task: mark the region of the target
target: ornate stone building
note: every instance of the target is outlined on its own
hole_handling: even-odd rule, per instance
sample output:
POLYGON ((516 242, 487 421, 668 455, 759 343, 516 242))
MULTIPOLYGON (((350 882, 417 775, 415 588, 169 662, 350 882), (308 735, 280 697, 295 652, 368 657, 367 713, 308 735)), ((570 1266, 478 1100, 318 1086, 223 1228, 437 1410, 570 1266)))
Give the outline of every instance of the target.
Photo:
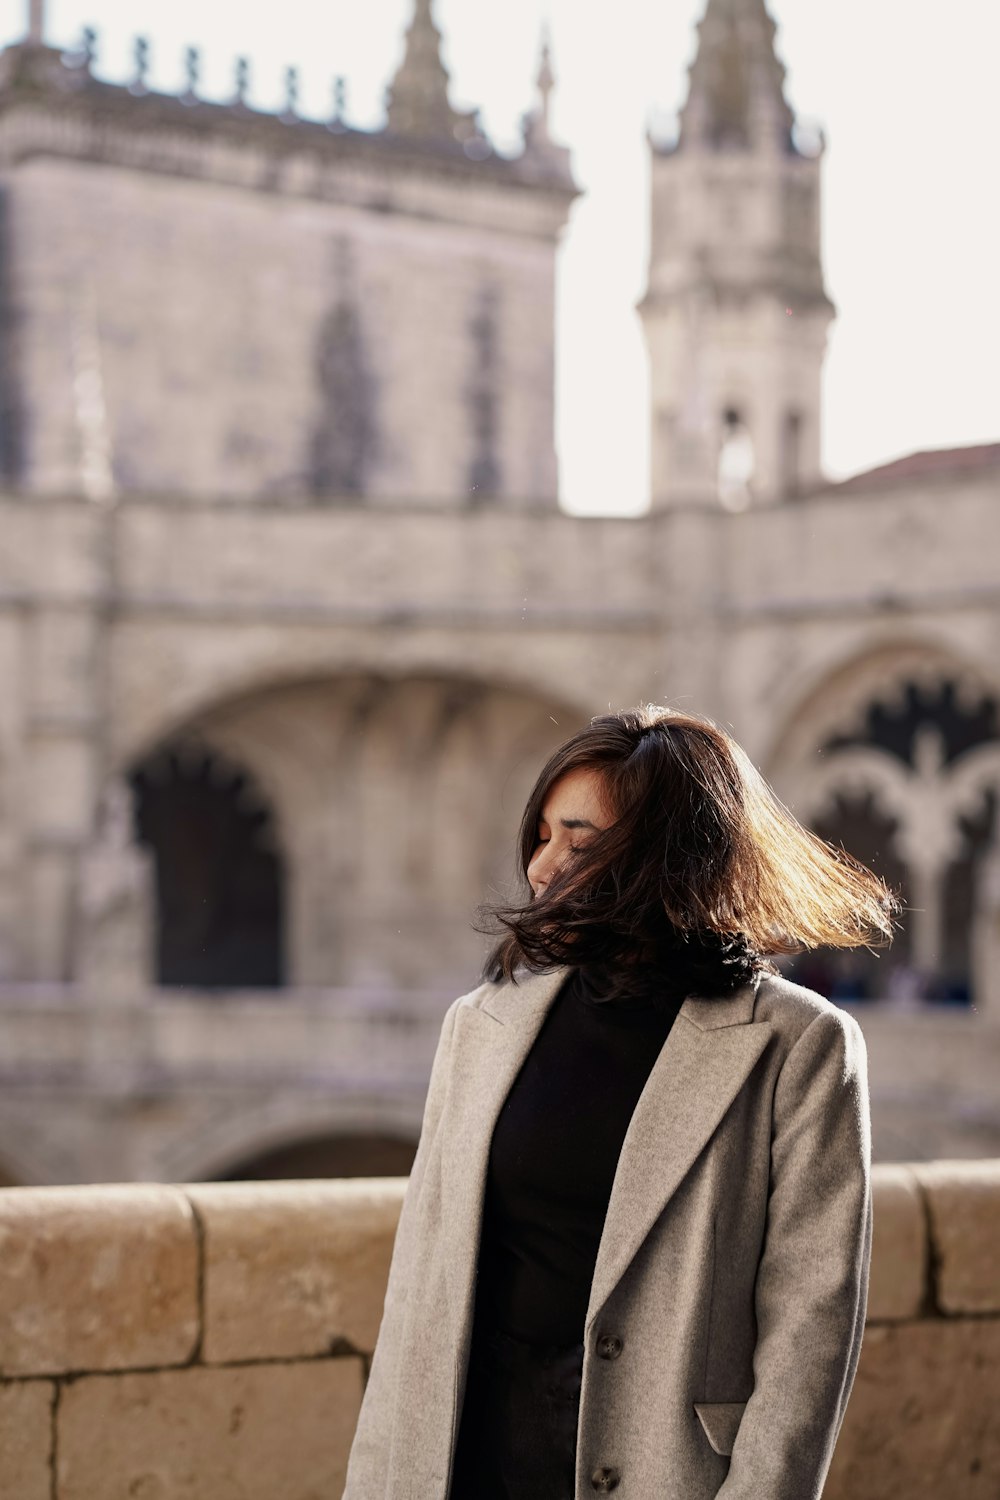
POLYGON ((417 0, 383 130, 363 133, 346 123, 341 88, 326 122, 300 116, 294 72, 279 116, 249 107, 245 64, 226 105, 199 98, 197 54, 180 97, 149 89, 144 46, 128 85, 95 78, 92 35, 72 57, 46 46, 37 2, 24 40, 0 55, 0 1064, 0 1165, 15 1182, 406 1170, 442 1008, 475 978, 483 944, 468 925, 477 902, 509 878, 516 817, 542 757, 567 732, 606 705, 653 699, 694 706, 729 725, 803 818, 884 870, 911 903, 894 954, 799 970, 859 1013, 870 1045, 878 1156, 976 1155, 1000 1150, 1000 852, 998 848, 1000 596, 1000 447, 924 453, 833 486, 819 472, 820 377, 831 307, 819 254, 819 156, 795 128, 763 0, 709 0, 677 143, 653 149, 652 256, 643 316, 652 368, 653 508, 645 518, 575 518, 559 512, 552 421, 556 249, 575 190, 566 152, 549 137, 549 59, 516 157, 497 153, 472 115, 452 109, 429 0, 417 0))

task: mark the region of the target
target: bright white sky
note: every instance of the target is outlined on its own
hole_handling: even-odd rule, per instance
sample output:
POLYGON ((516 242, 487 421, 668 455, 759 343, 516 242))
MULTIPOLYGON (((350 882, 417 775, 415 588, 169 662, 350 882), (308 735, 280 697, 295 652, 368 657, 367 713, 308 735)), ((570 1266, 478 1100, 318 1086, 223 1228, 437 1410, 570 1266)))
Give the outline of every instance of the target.
MULTIPOLYGON (((834 478, 917 449, 1000 439, 1000 95, 995 76, 1000 49, 1000 2, 988 0, 771 0, 790 101, 802 120, 823 123, 829 143, 824 169, 826 282, 839 311, 826 366, 824 463, 834 478)), ((647 248, 646 125, 679 109, 703 0, 506 0, 435 0, 456 105, 481 105, 485 127, 499 148, 515 146, 520 115, 531 105, 541 21, 550 21, 557 81, 553 132, 570 147, 584 196, 575 206, 560 261, 558 431, 563 501, 572 510, 636 511, 646 504, 648 380, 635 305, 643 289, 647 248)), ((152 40, 154 87, 178 88, 185 44, 201 46, 203 91, 211 98, 229 93, 235 53, 252 58, 252 102, 268 108, 280 102, 283 68, 300 66, 302 113, 327 114, 332 75, 343 72, 349 80, 348 119, 362 127, 379 124, 384 89, 397 63, 413 0, 47 0, 47 38, 69 46, 87 23, 100 33, 100 71, 114 80, 128 76, 131 38, 140 31, 152 40)), ((0 0, 0 44, 22 31, 28 0, 0 0)))

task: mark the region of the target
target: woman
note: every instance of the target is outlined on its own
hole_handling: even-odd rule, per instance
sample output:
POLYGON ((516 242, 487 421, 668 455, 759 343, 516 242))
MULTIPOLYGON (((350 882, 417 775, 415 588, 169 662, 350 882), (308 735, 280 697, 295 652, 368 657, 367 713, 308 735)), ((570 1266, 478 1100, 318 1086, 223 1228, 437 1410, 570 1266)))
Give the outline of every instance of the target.
POLYGON ((850 947, 889 937, 894 900, 872 873, 802 829, 774 797, 737 744, 705 719, 651 707, 598 717, 551 756, 530 796, 521 828, 521 859, 532 900, 493 913, 502 934, 482 985, 448 1009, 432 1071, 423 1128, 398 1227, 381 1328, 350 1459, 345 1500, 572 1500, 619 1489, 624 1500, 810 1500, 820 1494, 854 1377, 864 1325, 871 1240, 870 1135, 864 1040, 854 1019, 819 996, 781 978, 767 957, 824 945, 850 947))

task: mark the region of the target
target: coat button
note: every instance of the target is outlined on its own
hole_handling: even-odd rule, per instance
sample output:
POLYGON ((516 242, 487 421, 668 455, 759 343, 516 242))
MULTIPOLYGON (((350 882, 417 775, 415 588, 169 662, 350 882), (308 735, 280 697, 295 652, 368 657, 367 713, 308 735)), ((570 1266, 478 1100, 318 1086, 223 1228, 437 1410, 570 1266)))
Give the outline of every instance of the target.
POLYGON ((618 1470, 612 1467, 601 1467, 594 1470, 591 1476, 591 1483, 593 1488, 600 1493, 609 1493, 617 1487, 620 1481, 620 1475, 618 1470))
POLYGON ((623 1341, 619 1336, 604 1334, 597 1339, 596 1351, 599 1357, 606 1360, 613 1360, 618 1358, 623 1348, 623 1341))

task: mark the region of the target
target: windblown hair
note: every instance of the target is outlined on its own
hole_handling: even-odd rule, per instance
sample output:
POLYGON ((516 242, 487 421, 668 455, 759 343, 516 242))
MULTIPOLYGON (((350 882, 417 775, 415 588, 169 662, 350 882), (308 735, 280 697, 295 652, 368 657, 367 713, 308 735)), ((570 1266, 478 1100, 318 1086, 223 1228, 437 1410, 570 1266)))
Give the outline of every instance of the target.
POLYGON ((639 959, 678 960, 694 993, 727 994, 770 965, 769 955, 790 954, 825 945, 844 948, 890 942, 898 901, 881 880, 851 856, 807 831, 781 803, 735 740, 703 717, 649 705, 597 717, 554 752, 541 772, 525 808, 520 831, 520 866, 524 877, 537 846, 539 824, 550 790, 563 775, 578 768, 598 772, 611 825, 581 848, 535 900, 485 909, 483 929, 501 935, 484 968, 489 979, 513 978, 519 968, 537 972, 559 965, 594 965, 611 973, 639 959))

